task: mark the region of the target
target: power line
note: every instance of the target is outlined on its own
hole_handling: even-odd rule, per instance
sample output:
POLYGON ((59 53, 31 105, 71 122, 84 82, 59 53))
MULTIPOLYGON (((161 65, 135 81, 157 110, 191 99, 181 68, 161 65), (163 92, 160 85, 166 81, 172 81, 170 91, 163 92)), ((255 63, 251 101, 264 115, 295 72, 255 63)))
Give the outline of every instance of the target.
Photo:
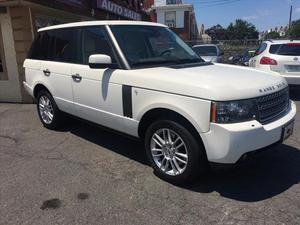
POLYGON ((197 7, 205 8, 218 6, 231 4, 237 2, 241 1, 239 0, 227 0, 225 1, 208 2, 195 2, 197 3, 193 2, 192 4, 197 5, 201 4, 199 5, 202 5, 197 7))

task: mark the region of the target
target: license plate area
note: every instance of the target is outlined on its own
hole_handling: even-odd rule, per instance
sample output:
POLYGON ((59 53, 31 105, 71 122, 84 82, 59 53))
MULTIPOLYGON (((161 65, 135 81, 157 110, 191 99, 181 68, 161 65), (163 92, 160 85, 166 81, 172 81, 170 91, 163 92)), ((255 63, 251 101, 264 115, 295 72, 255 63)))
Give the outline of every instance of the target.
POLYGON ((293 134, 294 126, 294 121, 291 122, 285 125, 282 129, 282 136, 281 140, 284 141, 288 138, 293 134))
POLYGON ((288 73, 289 72, 299 72, 300 70, 300 65, 285 65, 285 67, 288 73))

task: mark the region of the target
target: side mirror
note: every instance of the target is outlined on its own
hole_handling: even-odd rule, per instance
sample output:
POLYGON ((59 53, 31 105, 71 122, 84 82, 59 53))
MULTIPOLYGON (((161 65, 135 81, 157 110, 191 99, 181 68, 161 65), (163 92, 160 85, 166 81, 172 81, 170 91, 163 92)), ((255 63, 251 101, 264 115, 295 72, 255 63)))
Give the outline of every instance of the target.
POLYGON ((112 61, 110 56, 102 54, 94 54, 89 56, 89 67, 94 69, 109 68, 113 65, 112 61))
POLYGON ((224 52, 220 52, 220 56, 223 56, 224 54, 224 52))

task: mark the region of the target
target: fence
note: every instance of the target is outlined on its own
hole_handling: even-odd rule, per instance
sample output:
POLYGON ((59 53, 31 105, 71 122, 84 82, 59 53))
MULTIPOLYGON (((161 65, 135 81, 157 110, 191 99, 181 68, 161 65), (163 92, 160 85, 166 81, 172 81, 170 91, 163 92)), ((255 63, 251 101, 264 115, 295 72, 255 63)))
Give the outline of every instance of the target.
POLYGON ((203 44, 214 44, 218 45, 222 52, 224 52, 224 62, 227 62, 228 58, 231 56, 244 54, 246 50, 253 49, 257 49, 262 41, 260 40, 255 39, 245 40, 219 40, 201 39, 203 40, 186 41, 187 44, 191 46, 203 44))

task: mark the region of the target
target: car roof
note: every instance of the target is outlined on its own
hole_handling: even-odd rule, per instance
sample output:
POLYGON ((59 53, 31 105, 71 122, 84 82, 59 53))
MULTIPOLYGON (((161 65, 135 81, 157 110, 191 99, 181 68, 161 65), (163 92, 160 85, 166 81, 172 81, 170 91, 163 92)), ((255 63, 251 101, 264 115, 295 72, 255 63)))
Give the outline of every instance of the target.
POLYGON ((269 40, 265 41, 266 43, 271 44, 279 44, 294 43, 300 43, 300 40, 269 40))
POLYGON ((38 32, 49 30, 66 28, 75 27, 89 26, 106 25, 140 25, 166 27, 168 26, 162 24, 150 22, 138 21, 120 20, 105 20, 99 21, 101 20, 97 21, 93 21, 81 22, 69 23, 51 26, 39 29, 38 32))
POLYGON ((219 47, 217 45, 213 44, 198 44, 200 45, 195 45, 192 47, 202 47, 206 46, 219 47))

